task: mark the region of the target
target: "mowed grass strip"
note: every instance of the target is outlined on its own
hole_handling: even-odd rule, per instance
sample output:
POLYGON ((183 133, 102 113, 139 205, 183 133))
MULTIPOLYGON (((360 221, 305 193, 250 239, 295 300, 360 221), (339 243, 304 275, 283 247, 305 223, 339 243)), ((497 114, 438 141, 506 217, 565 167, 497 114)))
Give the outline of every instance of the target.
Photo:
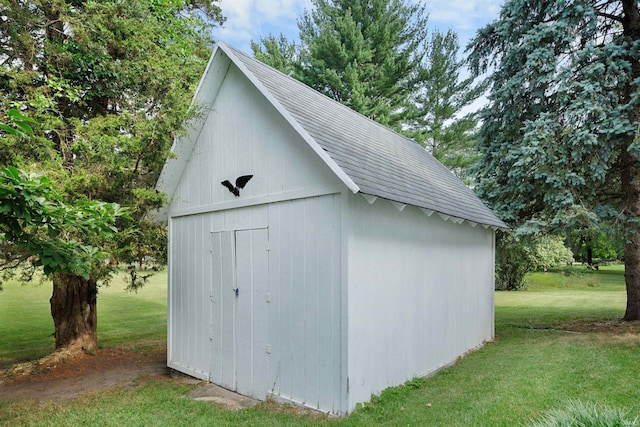
MULTIPOLYGON (((155 340, 164 341, 166 337, 167 291, 166 273, 162 272, 151 277, 146 285, 136 293, 123 290, 127 283, 125 274, 116 275, 110 285, 100 287, 97 306, 98 316, 98 340, 100 346, 108 346, 145 340, 155 340)), ((3 291, 0 291, 0 367, 16 362, 37 359, 54 351, 54 327, 50 312, 49 300, 52 292, 51 282, 22 284, 15 281, 11 281, 3 284, 3 291)))
POLYGON ((577 332, 563 329, 568 322, 613 322, 623 316, 625 301, 623 271, 618 265, 592 272, 563 276, 560 272, 540 273, 543 280, 536 280, 537 273, 529 277, 531 285, 525 292, 496 292, 496 339, 479 350, 463 357, 455 365, 428 379, 416 379, 401 386, 388 389, 346 418, 337 419, 314 415, 302 414, 268 402, 252 409, 234 412, 222 409, 214 404, 185 399, 183 395, 195 386, 155 381, 135 389, 127 388, 98 393, 67 402, 0 402, 0 422, 15 425, 222 425, 299 426, 322 425, 351 426, 513 426, 526 425, 553 408, 564 408, 569 401, 578 399, 598 405, 624 409, 633 415, 640 412, 640 332, 627 329, 623 332, 577 332))

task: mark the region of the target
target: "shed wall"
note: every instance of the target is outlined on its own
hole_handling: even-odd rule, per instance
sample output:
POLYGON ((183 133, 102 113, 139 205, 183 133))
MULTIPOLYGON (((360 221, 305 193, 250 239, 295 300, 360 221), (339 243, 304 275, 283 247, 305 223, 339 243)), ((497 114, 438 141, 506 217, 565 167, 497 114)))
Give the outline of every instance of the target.
POLYGON ((205 121, 178 185, 170 207, 173 214, 185 214, 216 210, 230 206, 219 206, 224 203, 231 204, 263 203, 268 201, 334 192, 341 183, 335 175, 319 158, 279 113, 235 66, 231 65, 228 70, 211 107, 203 112, 206 116, 205 121), (219 183, 227 179, 233 183, 238 176, 252 174, 253 178, 241 192, 241 197, 237 198, 219 183), (333 187, 331 192, 326 187, 333 187))
POLYGON ((334 194, 278 203, 269 205, 269 221, 271 245, 269 264, 271 302, 269 306, 269 338, 272 350, 271 356, 269 392, 273 395, 324 411, 338 414, 346 411, 346 373, 341 360, 343 345, 342 279, 341 219, 342 194, 334 194))
POLYGON ((348 360, 349 409, 353 409, 356 403, 365 401, 387 387, 401 384, 412 378, 430 373, 454 361, 459 356, 493 338, 494 235, 491 229, 445 221, 436 214, 429 217, 418 208, 406 206, 401 212, 391 203, 381 198, 371 205, 360 195, 349 195, 348 262, 348 360))
POLYGON ((342 413, 346 408, 345 377, 341 363, 342 322, 341 301, 341 218, 342 194, 335 194, 291 200, 250 207, 172 218, 171 226, 168 363, 172 368, 261 399, 269 395, 292 401, 327 412, 342 413), (259 239, 245 242, 245 231, 266 230, 269 243, 263 248, 268 264, 262 265, 259 249, 250 246, 261 244, 259 239), (241 263, 244 252, 239 252, 239 244, 256 254, 241 263), (242 281, 253 283, 250 298, 242 281), (251 317, 242 314, 248 304, 251 308, 251 317), (240 288, 238 295, 234 296, 234 287, 240 288))
POLYGON ((346 406, 346 377, 341 356, 343 334, 341 303, 342 183, 291 126, 232 63, 225 72, 184 170, 169 208, 170 232, 169 323, 168 363, 173 368, 259 398, 272 395, 328 412, 341 413, 346 406), (254 246, 262 237, 264 228, 268 236, 266 286, 249 269, 262 269, 261 255, 254 246), (225 179, 232 181, 244 173, 254 176, 237 198, 219 183, 225 179), (241 314, 247 305, 242 288, 235 297, 233 288, 239 281, 250 282, 253 294, 250 304, 253 319, 241 314), (240 245, 253 251, 250 259, 238 260, 247 249, 238 252, 240 245), (251 337, 242 332, 251 329, 251 337), (256 230, 248 234, 241 230, 256 230))

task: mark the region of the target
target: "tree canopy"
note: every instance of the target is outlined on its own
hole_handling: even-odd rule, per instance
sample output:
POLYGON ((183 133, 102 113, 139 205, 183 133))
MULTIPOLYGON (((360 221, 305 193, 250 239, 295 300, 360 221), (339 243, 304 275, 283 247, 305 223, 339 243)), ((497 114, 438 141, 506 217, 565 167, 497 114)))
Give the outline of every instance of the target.
MULTIPOLYGON (((26 175, 5 174, 39 184, 41 189, 50 188, 60 206, 79 208, 95 201, 105 202, 104 206, 127 205, 128 219, 120 216, 116 224, 121 231, 113 241, 100 243, 119 261, 131 266, 146 260, 163 263, 166 256, 165 227, 148 220, 148 213, 163 204, 163 196, 154 192, 155 183, 173 142, 188 117, 195 113, 188 109, 194 89, 206 65, 212 45, 210 28, 224 21, 217 1, 195 0, 149 0, 124 2, 117 0, 45 0, 0 2, 0 111, 15 111, 32 120, 33 135, 16 132, 0 133, 0 165, 11 165, 30 172, 26 175), (48 176, 48 182, 33 178, 32 173, 48 176)), ((100 272, 74 269, 54 278, 53 318, 74 307, 64 307, 64 293, 85 286, 87 290, 79 300, 86 302, 95 309, 95 286, 100 272)), ((58 325, 56 321, 56 343, 58 347, 58 325)), ((77 317, 85 315, 79 309, 77 317)))
POLYGON ((312 2, 313 8, 302 15, 298 22, 301 44, 291 43, 286 37, 270 35, 261 39, 260 43, 252 42, 252 49, 257 59, 295 78, 356 111, 413 139, 427 149, 446 166, 463 179, 469 178, 469 168, 476 158, 474 149, 477 120, 473 114, 463 116, 461 112, 483 92, 484 86, 474 84, 474 78, 460 78, 466 63, 458 59, 459 47, 456 33, 450 30, 444 33, 434 30, 428 38, 427 17, 424 5, 406 0, 317 0, 312 2))
POLYGON ((463 115, 463 111, 485 91, 484 84, 476 84, 474 77, 461 78, 466 64, 458 58, 459 47, 457 34, 450 29, 445 33, 436 30, 432 32, 425 57, 421 66, 420 90, 417 94, 414 104, 416 115, 409 128, 414 131, 412 137, 459 177, 463 179, 470 179, 470 169, 476 159, 475 147, 476 143, 475 134, 478 122, 473 112, 463 115))
POLYGON ((36 267, 42 267, 45 274, 49 275, 57 273, 82 276, 87 279, 99 269, 101 264, 108 260, 109 254, 101 250, 102 245, 114 236, 116 231, 115 222, 117 217, 124 216, 126 211, 117 204, 109 204, 95 201, 79 203, 76 207, 65 204, 47 177, 35 174, 30 174, 10 166, 0 169, 0 252, 3 256, 0 269, 4 273, 12 273, 17 267, 25 279, 31 279, 36 267), (27 258, 29 263, 25 265, 27 258))
MULTIPOLYGON (((117 217, 122 215, 123 210, 116 204, 109 205, 101 202, 86 202, 77 208, 65 204, 60 196, 53 188, 51 181, 45 176, 27 173, 11 166, 0 169, 0 259, 0 278, 11 278, 18 268, 24 281, 31 280, 37 268, 42 267, 44 274, 49 275, 57 273, 78 275, 88 279, 91 273, 95 274, 96 264, 103 263, 108 255, 98 248, 82 242, 103 242, 112 236, 116 229, 113 225, 117 217), (74 240, 71 236, 81 236, 82 241, 74 240)), ((0 123, 0 132, 12 135, 33 135, 32 124, 36 121, 11 108, 0 123)), ((0 291, 3 283, 0 279, 0 291)))
POLYGON ((5 19, 0 20, 0 90, 4 111, 15 108, 35 120, 34 135, 28 138, 5 134, 0 145, 0 164, 12 165, 49 176, 66 201, 99 200, 128 206, 133 220, 129 232, 121 236, 119 258, 132 263, 148 255, 163 261, 164 247, 154 245, 161 229, 145 219, 148 212, 163 202, 153 189, 174 138, 189 114, 187 108, 210 53, 209 27, 223 20, 216 2, 189 0, 152 0, 132 2, 110 1, 48 1, 2 2, 0 13, 5 19))
POLYGON ((604 222, 619 225, 625 232, 625 273, 627 292, 626 320, 640 319, 640 236, 637 224, 640 217, 640 87, 640 8, 637 0, 593 0, 537 1, 509 0, 504 3, 498 19, 480 30, 469 46, 471 65, 476 73, 490 72, 490 103, 483 111, 479 145, 480 157, 477 190, 505 221, 522 233, 579 228, 596 229, 604 222))
POLYGON ((295 43, 289 41, 282 33, 277 37, 272 34, 262 38, 259 43, 252 41, 251 46, 255 58, 268 65, 290 76, 296 76, 296 66, 299 65, 299 46, 295 43))
POLYGON ((398 131, 402 131, 411 113, 410 106, 418 89, 419 77, 419 66, 425 53, 427 30, 426 26, 427 18, 424 5, 403 0, 312 0, 312 9, 305 11, 297 23, 301 42, 299 46, 293 45, 282 36, 276 39, 273 35, 261 40, 264 48, 256 43, 252 44, 255 56, 266 63, 300 80, 309 86, 366 116, 398 131), (288 62, 290 58, 294 61, 293 66, 288 62))

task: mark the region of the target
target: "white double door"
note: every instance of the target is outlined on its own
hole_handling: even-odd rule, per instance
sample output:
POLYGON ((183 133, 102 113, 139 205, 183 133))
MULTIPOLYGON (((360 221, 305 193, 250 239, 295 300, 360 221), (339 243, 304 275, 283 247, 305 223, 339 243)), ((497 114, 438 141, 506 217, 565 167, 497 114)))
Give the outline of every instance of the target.
POLYGON ((210 334, 211 348, 211 381, 231 390, 261 399, 265 398, 268 385, 268 365, 270 350, 268 339, 268 305, 270 301, 268 290, 268 273, 269 239, 267 228, 216 232, 211 233, 212 245, 212 259, 211 322, 210 334))

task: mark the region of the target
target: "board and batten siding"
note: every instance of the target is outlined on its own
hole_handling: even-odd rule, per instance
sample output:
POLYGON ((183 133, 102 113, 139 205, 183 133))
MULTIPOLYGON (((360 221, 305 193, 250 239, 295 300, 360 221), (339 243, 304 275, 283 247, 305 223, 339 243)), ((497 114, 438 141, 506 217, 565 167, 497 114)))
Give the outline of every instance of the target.
POLYGON ((168 363, 172 368, 261 399, 270 396, 299 403, 328 412, 341 413, 346 406, 346 375, 342 366, 342 262, 342 204, 344 187, 336 176, 280 114, 232 63, 225 72, 214 102, 207 110, 204 124, 179 180, 168 211, 170 224, 169 321, 168 363), (254 175, 237 198, 219 183, 246 174, 254 175))
POLYGON ((268 323, 272 351, 271 355, 269 392, 272 397, 277 397, 335 414, 344 412, 346 404, 346 374, 342 362, 343 335, 342 286, 341 216, 342 194, 333 194, 270 204, 269 209, 271 249, 269 256, 269 267, 271 300, 268 323))
MULTIPOLYGON (((308 93, 307 89, 222 46, 215 53, 197 92, 193 105, 201 111, 184 138, 177 140, 172 149, 175 157, 169 160, 159 179, 159 188, 171 195, 169 204, 157 217, 169 220, 168 366, 258 399, 273 397, 342 416, 384 389, 439 369, 493 337, 493 290, 494 232, 480 225, 449 222, 436 213, 371 196, 352 193, 375 189, 395 200, 407 200, 406 188, 396 195, 397 183, 372 179, 379 161, 367 162, 368 156, 390 161, 416 147, 396 144, 381 157, 364 149, 372 143, 398 139, 376 124, 308 93), (220 183, 244 175, 253 175, 237 197, 220 183), (334 114, 344 114, 341 127, 330 136, 328 130, 337 118, 334 114)), ((452 184, 446 179, 437 179, 435 184, 452 184)), ((413 162, 422 157, 417 155, 406 157, 413 162)), ((490 221, 501 222, 487 214, 490 221)))
POLYGON ((341 217, 342 195, 338 193, 254 206, 171 218, 169 333, 168 363, 172 368, 263 400, 268 395, 334 413, 343 413, 347 395, 343 392, 346 380, 341 365, 342 320, 341 301, 341 217))
POLYGON ((348 358, 349 410, 388 387, 401 384, 417 376, 427 375, 455 361, 457 357, 493 338, 493 292, 494 232, 479 225, 473 227, 468 223, 457 224, 443 220, 436 212, 429 216, 416 207, 406 206, 400 211, 390 202, 380 198, 372 204, 359 195, 349 195, 348 230, 348 358))
POLYGON ((194 213, 219 209, 221 203, 249 203, 253 200, 260 202, 324 194, 339 191, 341 182, 283 117, 235 66, 230 65, 213 104, 202 112, 206 115, 203 127, 180 179, 170 207, 174 213, 194 213), (220 183, 225 179, 233 183, 238 176, 252 174, 252 179, 241 192, 241 198, 237 199, 220 183))

